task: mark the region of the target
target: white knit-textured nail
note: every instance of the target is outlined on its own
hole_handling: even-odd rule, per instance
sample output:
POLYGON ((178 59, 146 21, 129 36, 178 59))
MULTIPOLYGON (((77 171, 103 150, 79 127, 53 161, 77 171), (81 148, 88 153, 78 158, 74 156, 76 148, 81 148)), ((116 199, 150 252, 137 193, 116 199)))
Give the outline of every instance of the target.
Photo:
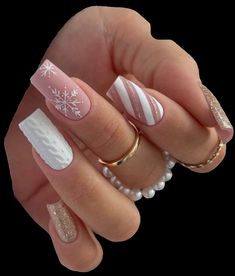
POLYGON ((38 109, 19 124, 19 127, 24 134, 37 152, 40 156, 52 169, 59 170, 66 168, 73 160, 73 153, 71 148, 67 142, 62 135, 55 126, 45 114, 39 109, 38 109))

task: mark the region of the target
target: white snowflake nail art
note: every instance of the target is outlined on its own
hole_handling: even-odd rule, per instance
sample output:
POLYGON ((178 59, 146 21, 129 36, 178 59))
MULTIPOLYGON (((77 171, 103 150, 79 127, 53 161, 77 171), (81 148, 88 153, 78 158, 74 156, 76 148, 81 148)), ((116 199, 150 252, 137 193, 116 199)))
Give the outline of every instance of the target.
POLYGON ((82 117, 80 109, 78 107, 79 104, 83 104, 83 100, 78 100, 78 95, 79 93, 77 88, 71 90, 73 91, 68 91, 66 86, 65 86, 63 91, 61 91, 56 88, 49 87, 54 97, 53 100, 55 108, 61 112, 67 117, 68 117, 71 112, 76 116, 80 118, 82 117))
POLYGON ((40 67, 39 69, 41 73, 42 78, 43 77, 47 77, 51 78, 52 75, 56 75, 56 73, 55 66, 49 61, 45 61, 40 67))
POLYGON ((83 118, 89 111, 91 106, 90 101, 86 94, 76 82, 69 77, 62 71, 48 60, 45 60, 44 62, 31 78, 31 82, 45 97, 48 100, 53 104, 56 109, 66 117, 73 120, 79 120, 83 118))

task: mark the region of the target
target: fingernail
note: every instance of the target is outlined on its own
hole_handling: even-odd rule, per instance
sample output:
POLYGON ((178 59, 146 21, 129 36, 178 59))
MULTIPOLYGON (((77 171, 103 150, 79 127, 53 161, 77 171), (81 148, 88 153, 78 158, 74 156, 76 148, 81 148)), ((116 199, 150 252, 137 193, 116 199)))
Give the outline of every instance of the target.
POLYGON ((55 126, 43 112, 39 109, 38 109, 19 124, 19 127, 24 134, 40 156, 52 169, 59 170, 66 168, 72 162, 73 158, 73 153, 71 148, 67 142, 62 135, 55 126))
POLYGON ((82 89, 69 77, 62 71, 58 67, 48 60, 45 60, 35 73, 30 79, 33 86, 47 99, 53 104, 56 109, 66 117, 73 120, 79 120, 83 118, 89 112, 90 108, 90 101, 88 97, 82 89))
POLYGON ((218 125, 221 130, 225 130, 229 131, 230 134, 226 136, 228 140, 230 137, 227 136, 233 136, 232 135, 233 131, 233 127, 228 118, 226 114, 221 106, 219 102, 210 90, 205 86, 201 84, 200 83, 200 87, 204 95, 212 113, 218 125))
POLYGON ((155 98, 144 92, 145 91, 134 83, 128 80, 123 77, 119 76, 115 81, 107 93, 107 96, 120 108, 125 111, 134 118, 144 124, 148 126, 156 125, 163 117, 164 111, 162 106, 155 98))
POLYGON ((52 204, 48 204, 47 207, 50 216, 57 233, 61 240, 67 243, 72 242, 76 239, 77 235, 77 230, 73 219, 68 209, 62 201, 52 204))

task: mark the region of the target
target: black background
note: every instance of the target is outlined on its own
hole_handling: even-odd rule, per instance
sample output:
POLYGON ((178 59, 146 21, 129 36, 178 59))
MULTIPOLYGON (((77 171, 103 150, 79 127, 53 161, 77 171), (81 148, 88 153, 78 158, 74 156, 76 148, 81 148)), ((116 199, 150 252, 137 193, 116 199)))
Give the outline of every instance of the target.
MULTIPOLYGON (((169 38, 174 40, 194 57, 199 63, 202 80, 216 95, 232 121, 235 122, 235 117, 233 100, 234 70, 231 66, 234 62, 234 49, 231 41, 234 34, 232 26, 235 22, 231 13, 232 9, 225 1, 221 4, 207 4, 207 8, 199 3, 190 1, 187 5, 178 2, 173 5, 169 2, 161 3, 150 1, 34 1, 26 2, 20 0, 18 4, 12 3, 1 8, 1 14, 6 15, 7 19, 2 16, 1 32, 2 50, 2 83, 0 116, 1 136, 3 138, 13 115, 22 96, 29 83, 29 78, 36 68, 48 45, 57 32, 70 17, 83 8, 92 5, 126 6, 135 9, 151 22, 153 35, 159 38, 169 38)), ((173 269, 173 273, 187 273, 220 272, 224 275, 228 275, 227 271, 231 269, 232 262, 230 258, 229 250, 234 248, 233 232, 234 206, 232 190, 234 183, 234 175, 232 171, 232 166, 235 162, 234 153, 235 143, 230 142, 226 159, 216 170, 206 175, 194 174, 182 168, 175 168, 174 178, 167 186, 165 190, 161 192, 152 200, 143 200, 138 204, 142 217, 142 225, 137 235, 128 242, 115 244, 102 240, 105 255, 101 266, 89 274, 96 275, 124 273, 125 271, 135 273, 143 271, 147 275, 164 275, 173 269)), ((13 272, 32 274, 52 272, 64 275, 70 275, 74 274, 60 265, 55 255, 49 237, 31 219, 14 199, 11 188, 11 183, 4 151, 1 142, 0 189, 0 230, 2 258, 0 260, 1 271, 7 270, 3 275, 7 275, 13 272)))

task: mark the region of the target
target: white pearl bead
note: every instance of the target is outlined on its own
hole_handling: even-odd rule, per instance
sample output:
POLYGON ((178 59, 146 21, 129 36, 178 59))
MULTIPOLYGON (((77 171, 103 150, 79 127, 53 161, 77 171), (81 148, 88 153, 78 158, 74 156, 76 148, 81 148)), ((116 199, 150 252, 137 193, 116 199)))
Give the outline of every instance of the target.
POLYGON ((152 187, 154 190, 158 190, 158 185, 157 187, 158 183, 159 182, 157 182, 153 184, 152 187))
POLYGON ((141 199, 142 197, 143 196, 141 191, 139 190, 131 190, 128 197, 132 200, 136 202, 137 201, 141 199))
POLYGON ((112 176, 110 180, 110 183, 113 185, 115 185, 115 182, 118 180, 116 176, 112 176))
POLYGON ((121 180, 120 182, 118 179, 113 183, 114 187, 118 188, 122 186, 121 180))
POLYGON ((110 171, 108 167, 105 166, 103 169, 103 175, 107 178, 111 178, 113 175, 111 171, 110 171))
POLYGON ((123 193, 124 195, 128 196, 130 193, 131 191, 132 190, 123 186, 122 185, 119 189, 119 191, 123 193))
POLYGON ((120 186, 118 189, 121 193, 124 188, 124 186, 120 186))
POLYGON ((176 163, 177 162, 172 159, 171 159, 167 162, 167 166, 170 170, 171 169, 175 166, 176 163))
POLYGON ((151 187, 147 187, 149 188, 144 188, 142 191, 143 196, 148 199, 151 198, 153 198, 155 194, 155 190, 151 187))
POLYGON ((165 186, 165 182, 170 180, 171 179, 173 175, 171 171, 171 169, 175 166, 176 162, 176 160, 170 156, 170 154, 166 151, 164 151, 163 154, 165 156, 166 164, 166 170, 164 175, 158 182, 153 184, 152 186, 139 190, 133 190, 124 186, 120 180, 114 175, 113 174, 107 166, 103 167, 102 171, 103 175, 107 178, 109 178, 110 183, 122 193, 132 200, 137 201, 144 197, 148 199, 153 198, 156 192, 162 190, 165 186))
POLYGON ((131 190, 132 189, 126 188, 124 188, 123 191, 124 194, 128 196, 130 194, 131 190))
POLYGON ((169 170, 168 169, 162 179, 165 183, 166 182, 169 181, 172 177, 173 175, 171 171, 169 170))
POLYGON ((165 182, 164 181, 160 181, 156 184, 157 188, 156 190, 161 191, 159 190, 163 190, 165 186, 165 182))

